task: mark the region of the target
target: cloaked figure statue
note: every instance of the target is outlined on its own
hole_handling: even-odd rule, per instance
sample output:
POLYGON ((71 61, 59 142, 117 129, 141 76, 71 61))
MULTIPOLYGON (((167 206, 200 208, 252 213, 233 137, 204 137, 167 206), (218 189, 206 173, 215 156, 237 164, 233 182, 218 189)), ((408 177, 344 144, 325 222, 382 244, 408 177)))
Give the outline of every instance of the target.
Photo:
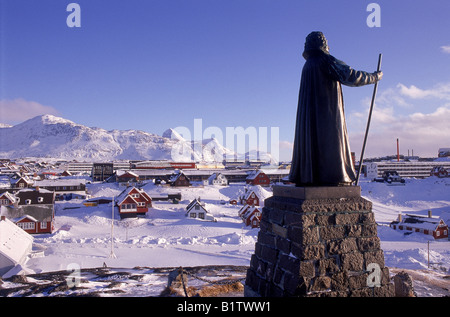
POLYGON ((326 37, 320 32, 313 32, 307 35, 303 56, 306 60, 302 72, 299 95, 292 163, 288 180, 298 186, 330 186, 351 185, 356 179, 348 139, 344 113, 344 105, 341 84, 354 87, 372 84, 381 79, 382 72, 371 73, 354 70, 343 62, 330 55, 326 37))

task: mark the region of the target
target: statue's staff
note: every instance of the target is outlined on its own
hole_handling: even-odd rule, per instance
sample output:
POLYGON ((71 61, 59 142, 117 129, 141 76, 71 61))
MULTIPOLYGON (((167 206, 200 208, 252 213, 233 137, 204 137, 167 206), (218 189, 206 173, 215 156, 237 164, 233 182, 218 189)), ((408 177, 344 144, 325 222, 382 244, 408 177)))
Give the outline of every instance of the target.
MULTIPOLYGON (((372 113, 374 105, 376 93, 377 93, 378 81, 376 81, 374 85, 374 88, 372 97, 371 106, 369 112, 368 122, 367 123, 365 135, 362 149, 359 163, 359 167, 356 179, 355 186, 358 186, 358 184, 361 172, 362 171, 363 159, 366 145, 368 133, 370 125, 372 113)), ((380 72, 381 68, 382 54, 379 54, 378 64, 377 68, 377 72, 380 72)))

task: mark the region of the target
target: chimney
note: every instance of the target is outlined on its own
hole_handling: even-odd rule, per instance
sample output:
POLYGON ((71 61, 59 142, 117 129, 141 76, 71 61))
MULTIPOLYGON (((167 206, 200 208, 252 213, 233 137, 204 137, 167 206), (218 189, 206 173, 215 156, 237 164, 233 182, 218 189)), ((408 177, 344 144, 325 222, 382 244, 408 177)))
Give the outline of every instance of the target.
POLYGON ((6 216, 2 215, 1 217, 0 215, 0 221, 5 221, 6 220, 6 216))
POLYGON ((402 215, 400 212, 398 215, 398 222, 401 222, 402 220, 402 215))
POLYGON ((432 218, 432 211, 430 210, 428 210, 428 218, 432 218))
POLYGON ((399 148, 399 140, 397 137, 397 161, 400 161, 399 148))
POLYGON ((35 189, 38 193, 40 189, 39 186, 36 186, 35 189))

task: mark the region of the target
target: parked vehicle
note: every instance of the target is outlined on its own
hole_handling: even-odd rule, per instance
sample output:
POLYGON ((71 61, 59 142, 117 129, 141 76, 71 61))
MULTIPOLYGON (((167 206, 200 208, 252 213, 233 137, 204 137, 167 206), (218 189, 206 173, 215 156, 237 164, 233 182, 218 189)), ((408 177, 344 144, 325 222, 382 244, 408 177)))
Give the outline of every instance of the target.
POLYGON ((390 184, 393 183, 405 183, 405 180, 399 175, 397 171, 393 170, 388 170, 383 172, 382 177, 375 178, 374 181, 381 182, 386 182, 390 184))

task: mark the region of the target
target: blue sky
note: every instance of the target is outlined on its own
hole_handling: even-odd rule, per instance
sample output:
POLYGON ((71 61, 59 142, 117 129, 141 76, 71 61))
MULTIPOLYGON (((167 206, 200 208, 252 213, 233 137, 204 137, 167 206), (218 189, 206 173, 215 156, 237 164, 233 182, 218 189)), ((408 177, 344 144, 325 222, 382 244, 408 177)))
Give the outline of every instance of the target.
MULTIPOLYGON (((383 79, 380 83, 365 157, 396 153, 396 138, 400 139, 402 153, 407 154, 408 149, 421 156, 436 156, 439 147, 450 147, 450 24, 448 17, 450 5, 448 0, 419 1, 393 0, 387 1, 333 0, 149 0, 111 1, 89 0, 68 1, 62 0, 0 0, 0 123, 16 124, 36 115, 47 113, 58 115, 80 124, 108 129, 137 129, 161 135, 168 128, 183 126, 193 130, 194 118, 202 119, 203 128, 218 127, 225 132, 225 127, 279 127, 281 159, 289 159, 293 140, 300 76, 304 60, 301 56, 306 35, 312 31, 320 30, 327 36, 331 54, 358 70, 375 71, 379 52, 383 54, 383 79), (66 6, 72 2, 79 4, 81 11, 81 28, 68 28, 66 6), (373 2, 380 5, 381 26, 370 28, 367 24, 367 5, 373 2)), ((345 112, 352 150, 359 158, 373 86, 356 88, 344 87, 345 112)))

